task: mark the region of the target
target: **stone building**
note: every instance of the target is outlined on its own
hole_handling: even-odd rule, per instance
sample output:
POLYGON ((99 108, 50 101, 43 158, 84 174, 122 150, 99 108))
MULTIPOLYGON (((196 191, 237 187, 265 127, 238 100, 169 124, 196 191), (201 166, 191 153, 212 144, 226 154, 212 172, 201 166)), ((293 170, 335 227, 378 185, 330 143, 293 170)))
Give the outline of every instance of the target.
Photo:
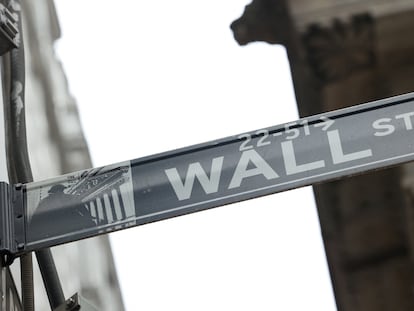
MULTIPOLYGON (((302 117, 309 115, 384 98, 413 91, 414 63, 414 43, 412 39, 414 28, 414 2, 407 0, 388 1, 380 0, 343 1, 327 0, 254 0, 246 8, 241 18, 232 23, 235 39, 242 45, 255 41, 263 41, 273 44, 282 44, 287 48, 299 110, 302 117)), ((413 275, 413 246, 414 229, 413 225, 414 181, 412 163, 401 166, 330 183, 314 186, 322 232, 337 304, 338 310, 366 311, 373 310, 414 310, 413 275)))
MULTIPOLYGON (((83 135, 75 100, 69 92, 65 75, 61 64, 54 51, 54 42, 60 38, 60 30, 53 0, 37 0, 35 1, 22 1, 22 5, 26 63, 26 117, 29 152, 34 180, 40 180, 83 169, 92 167, 85 139, 83 135)), ((53 248, 52 250, 66 299, 77 292, 90 301, 100 310, 120 310, 124 309, 109 241, 106 236, 102 236, 53 248)), ((35 261, 35 296, 36 310, 50 310, 46 293, 35 261)), ((0 306, 0 310, 15 310, 8 306, 11 299, 6 291, 4 279, 0 283, 3 296, 0 306)), ((12 268, 16 283, 19 283, 19 266, 15 263, 12 268)), ((1 172, 2 181, 6 179, 7 174, 2 163, 1 172)), ((17 284, 18 290, 21 285, 17 284)))

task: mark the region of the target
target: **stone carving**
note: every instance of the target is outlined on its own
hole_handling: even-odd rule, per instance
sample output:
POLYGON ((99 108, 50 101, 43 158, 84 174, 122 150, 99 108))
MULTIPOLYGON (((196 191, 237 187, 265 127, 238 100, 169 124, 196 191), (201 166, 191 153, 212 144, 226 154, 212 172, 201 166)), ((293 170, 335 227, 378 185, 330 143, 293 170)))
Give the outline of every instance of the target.
POLYGON ((285 46, 290 65, 299 111, 301 116, 307 116, 320 111, 317 108, 321 101, 319 92, 320 88, 320 81, 314 78, 314 75, 307 61, 300 34, 296 29, 289 10, 288 0, 253 0, 250 4, 246 6, 241 17, 234 21, 231 25, 235 40, 241 45, 245 45, 251 42, 261 41, 271 44, 280 44, 285 46))
POLYGON ((291 27, 286 27, 291 24, 290 16, 286 2, 281 0, 253 0, 250 4, 246 5, 243 15, 232 23, 230 27, 233 31, 236 41, 241 45, 245 45, 251 42, 258 41, 263 41, 272 44, 281 44, 285 45, 292 35, 291 27))
POLYGON ((311 25, 303 36, 303 43, 306 50, 309 62, 316 76, 324 82, 328 82, 342 79, 350 75, 352 72, 372 66, 375 62, 374 43, 375 35, 374 22, 371 16, 367 14, 353 16, 349 24, 335 19, 331 27, 324 27, 317 25, 311 25))

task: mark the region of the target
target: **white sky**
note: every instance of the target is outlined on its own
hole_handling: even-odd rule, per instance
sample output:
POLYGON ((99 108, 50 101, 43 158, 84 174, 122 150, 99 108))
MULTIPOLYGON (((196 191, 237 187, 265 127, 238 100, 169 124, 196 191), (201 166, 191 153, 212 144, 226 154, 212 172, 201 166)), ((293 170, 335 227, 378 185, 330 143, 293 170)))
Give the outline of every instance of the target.
MULTIPOLYGON (((298 119, 285 51, 282 47, 256 43, 242 48, 233 39, 229 24, 242 13, 243 7, 249 0, 226 1, 214 0, 201 2, 188 0, 162 1, 55 0, 64 36, 57 45, 59 55, 64 62, 72 93, 76 97, 95 166, 101 166, 282 123, 298 119)), ((336 310, 333 297, 311 188, 304 188, 143 226, 110 235, 127 311, 144 310, 314 310, 325 311, 336 310)))

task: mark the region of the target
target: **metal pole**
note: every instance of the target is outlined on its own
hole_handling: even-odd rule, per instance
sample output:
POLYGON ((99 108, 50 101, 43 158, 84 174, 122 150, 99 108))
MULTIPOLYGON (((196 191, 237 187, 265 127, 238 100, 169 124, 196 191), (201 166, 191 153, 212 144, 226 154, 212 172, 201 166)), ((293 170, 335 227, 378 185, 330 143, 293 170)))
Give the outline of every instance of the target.
MULTIPOLYGON (((14 13, 18 20, 20 39, 20 47, 10 52, 10 56, 4 58, 4 71, 6 79, 4 96, 5 102, 6 145, 10 183, 23 183, 33 181, 33 178, 28 155, 26 133, 24 96, 25 94, 25 78, 24 47, 22 35, 21 8, 20 1, 16 0, 8 2, 9 10, 14 13)), ((64 295, 50 249, 44 249, 36 253, 39 265, 52 310, 65 302, 64 295)), ((32 254, 30 253, 21 257, 22 302, 25 311, 34 311, 33 271, 32 254)))
MULTIPOLYGON (((24 120, 24 108, 17 114, 18 104, 18 100, 24 102, 24 82, 24 66, 20 64, 20 60, 24 55, 23 45, 21 45, 18 50, 13 50, 10 54, 3 57, 3 73, 5 78, 3 82, 4 90, 4 100, 6 140, 7 163, 9 179, 10 183, 16 183, 28 181, 32 181, 30 165, 25 155, 27 155, 27 150, 24 120)), ((33 267, 32 253, 28 253, 20 257, 22 296, 22 302, 23 310, 34 311, 33 267)))

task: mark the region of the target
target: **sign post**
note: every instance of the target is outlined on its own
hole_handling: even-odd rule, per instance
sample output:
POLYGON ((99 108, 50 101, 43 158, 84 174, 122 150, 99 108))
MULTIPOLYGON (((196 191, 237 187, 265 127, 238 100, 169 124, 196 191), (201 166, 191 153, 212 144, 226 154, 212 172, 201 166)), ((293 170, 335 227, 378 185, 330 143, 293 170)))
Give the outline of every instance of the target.
POLYGON ((387 167, 414 160, 414 94, 404 95, 305 118, 297 121, 143 158, 94 169, 82 171, 39 182, 7 186, 10 200, 4 203, 12 210, 2 216, 3 228, 3 252, 18 254, 126 228, 203 210, 248 199, 387 167))

